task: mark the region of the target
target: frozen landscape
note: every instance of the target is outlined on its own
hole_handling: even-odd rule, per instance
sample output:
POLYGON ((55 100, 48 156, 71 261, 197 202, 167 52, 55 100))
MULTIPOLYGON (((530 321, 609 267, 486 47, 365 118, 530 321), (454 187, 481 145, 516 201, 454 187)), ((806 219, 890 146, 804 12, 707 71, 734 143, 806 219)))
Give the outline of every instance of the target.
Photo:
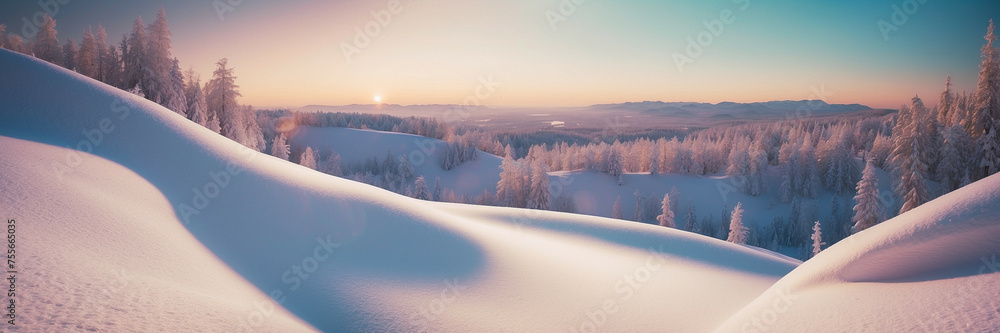
MULTIPOLYGON (((242 103, 263 76, 255 67, 237 71, 225 57, 209 69, 182 71, 163 7, 148 25, 140 17, 116 46, 103 27, 86 28, 80 45, 57 38, 55 14, 42 5, 33 39, 0 23, 0 217, 7 223, 3 332, 1000 332, 1000 52, 991 20, 976 70, 954 86, 949 75, 939 96, 915 95, 897 109, 838 100, 820 86, 811 88, 812 97, 758 101, 591 103, 589 106, 498 106, 483 102, 507 96, 492 73, 477 78, 472 93, 460 104, 384 103, 382 90, 371 103, 311 104, 303 107, 253 107, 242 103)), ((371 20, 387 30, 384 38, 358 28, 357 34, 392 45, 409 45, 388 24, 427 29, 399 12, 431 15, 426 7, 393 1, 371 12, 371 20)), ((419 77, 398 67, 373 70, 366 66, 391 56, 357 42, 339 45, 352 69, 375 76, 419 77)), ((581 28, 573 24, 593 18, 583 13, 570 20, 566 3, 586 14, 585 7, 616 9, 613 5, 563 2, 545 15, 554 35, 581 28)), ((213 4, 220 22, 239 25, 254 5, 213 4)), ((733 23, 726 18, 736 12, 741 18, 750 2, 733 0, 716 21, 704 21, 707 34, 733 23)), ((553 97, 591 101, 587 83, 581 91, 553 97)), ((903 30, 880 30, 901 44, 910 41, 903 30)), ((455 83, 428 79, 445 92, 455 83)), ((286 82, 267 82, 279 96, 286 82)))

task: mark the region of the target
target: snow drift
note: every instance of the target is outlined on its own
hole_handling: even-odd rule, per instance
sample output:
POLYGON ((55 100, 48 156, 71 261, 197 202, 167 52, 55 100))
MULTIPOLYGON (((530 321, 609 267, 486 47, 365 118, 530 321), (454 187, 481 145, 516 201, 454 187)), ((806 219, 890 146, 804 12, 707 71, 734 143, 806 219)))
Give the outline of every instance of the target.
POLYGON ((22 55, 0 50, 0 186, 0 212, 18 220, 19 244, 24 250, 18 328, 33 331, 85 330, 258 331, 677 331, 800 330, 893 329, 920 317, 928 328, 987 329, 998 327, 996 287, 958 294, 952 293, 974 281, 983 287, 997 284, 996 272, 967 271, 981 256, 1000 251, 996 213, 1000 178, 992 177, 848 239, 803 265, 786 257, 677 230, 600 218, 559 213, 424 202, 331 176, 246 149, 159 106, 71 72, 22 55), (943 315, 928 299, 948 294, 949 307, 961 310, 961 316, 943 315), (775 297, 789 302, 772 311, 775 297))

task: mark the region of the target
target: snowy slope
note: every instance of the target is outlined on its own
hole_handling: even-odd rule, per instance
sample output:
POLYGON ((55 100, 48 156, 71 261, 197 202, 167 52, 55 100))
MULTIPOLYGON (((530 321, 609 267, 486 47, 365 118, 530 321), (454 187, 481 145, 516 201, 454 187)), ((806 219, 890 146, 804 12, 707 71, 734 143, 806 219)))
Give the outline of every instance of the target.
MULTIPOLYGON (((30 290, 23 309, 33 309, 33 300, 60 299, 65 290, 74 290, 76 300, 103 299, 89 279, 95 275, 87 269, 66 269, 59 266, 71 261, 85 267, 103 267, 111 271, 140 272, 143 280, 162 281, 180 290, 173 292, 152 283, 125 286, 128 293, 156 290, 166 294, 150 302, 199 303, 182 314, 197 312, 222 299, 233 303, 198 319, 203 328, 212 331, 254 316, 261 294, 269 294, 292 314, 319 330, 333 331, 498 331, 587 330, 590 326, 619 331, 671 329, 705 331, 735 312, 799 263, 792 260, 674 230, 576 215, 431 203, 402 197, 376 188, 332 177, 265 155, 253 153, 158 106, 34 59, 0 50, 0 133, 5 161, 17 173, 5 173, 0 210, 23 222, 23 234, 70 234, 84 222, 96 229, 113 229, 106 240, 146 246, 141 253, 132 246, 79 245, 97 252, 77 251, 71 259, 56 238, 22 241, 34 253, 29 271, 44 274, 58 287, 30 290), (153 222, 172 232, 150 235, 140 232, 153 222), (76 192, 60 192, 59 184, 77 187, 76 192), (82 154, 62 147, 82 148, 94 154, 82 154), (176 246, 195 252, 182 257, 176 246), (104 215, 87 215, 90 209, 103 211, 104 215), (179 280, 198 273, 199 279, 179 280)), ((115 330, 110 324, 157 328, 164 313, 154 306, 138 309, 99 305, 88 308, 98 314, 88 317, 75 302, 58 314, 25 310, 22 315, 30 330, 57 330, 75 325, 103 325, 97 329, 115 330)), ((295 318, 276 313, 266 317, 264 330, 289 331, 310 329, 295 318)))
POLYGON ((1000 250, 1000 175, 995 175, 944 196, 904 214, 855 235, 827 249, 789 273, 760 297, 722 325, 717 331, 789 331, 807 332, 826 331, 983 331, 995 332, 1000 329, 1000 262, 996 261, 1000 250))
POLYGON ((353 163, 362 163, 373 156, 380 162, 385 158, 387 148, 391 148, 394 155, 398 158, 405 154, 413 165, 416 176, 424 176, 429 187, 433 188, 435 179, 440 178, 443 188, 453 190, 457 196, 482 194, 484 190, 495 191, 499 179, 501 158, 479 150, 477 160, 464 163, 451 170, 444 170, 441 166, 446 145, 444 141, 415 135, 344 128, 331 128, 297 127, 292 132, 289 141, 292 146, 311 147, 315 150, 329 147, 340 155, 344 164, 353 163))

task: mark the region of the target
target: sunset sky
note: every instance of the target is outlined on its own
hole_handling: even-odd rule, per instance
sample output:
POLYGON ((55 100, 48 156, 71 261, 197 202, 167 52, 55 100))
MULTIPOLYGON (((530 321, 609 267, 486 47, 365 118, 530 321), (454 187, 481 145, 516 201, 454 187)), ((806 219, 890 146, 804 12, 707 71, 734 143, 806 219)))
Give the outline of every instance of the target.
MULTIPOLYGON (((310 104, 342 105, 372 103, 375 95, 392 104, 460 104, 475 92, 481 81, 494 81, 500 85, 481 102, 491 106, 576 106, 646 100, 716 102, 725 101, 744 102, 817 98, 813 92, 822 86, 830 103, 860 103, 875 107, 895 108, 917 93, 934 105, 949 73, 958 91, 975 88, 981 45, 990 18, 1000 19, 1000 2, 993 0, 971 1, 895 1, 875 0, 807 1, 714 0, 710 1, 598 0, 402 0, 387 25, 348 61, 341 46, 354 44, 358 28, 378 24, 371 12, 388 10, 388 1, 228 0, 238 4, 221 18, 210 0, 155 1, 68 1, 56 14, 60 39, 80 40, 87 25, 103 24, 115 46, 140 14, 148 25, 162 5, 166 10, 173 36, 173 52, 185 69, 192 67, 206 80, 218 59, 226 57, 235 68, 244 103, 260 107, 295 107, 310 104), (673 53, 684 54, 689 40, 708 30, 703 22, 717 20, 725 9, 733 13, 720 34, 679 72, 673 53), (893 24, 893 5, 913 9, 904 4, 920 4, 886 41, 878 25, 879 19, 893 24), (553 27, 546 12, 560 14, 560 4, 581 3, 553 27)), ((17 0, 0 4, 0 23, 6 24, 8 32, 22 34, 23 20, 42 10, 37 1, 17 0)))

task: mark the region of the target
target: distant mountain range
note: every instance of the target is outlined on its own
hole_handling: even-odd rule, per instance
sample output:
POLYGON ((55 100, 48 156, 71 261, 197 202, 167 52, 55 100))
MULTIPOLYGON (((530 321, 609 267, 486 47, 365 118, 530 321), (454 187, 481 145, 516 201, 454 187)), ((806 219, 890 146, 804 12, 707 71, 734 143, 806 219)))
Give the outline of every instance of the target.
POLYGON ((832 114, 872 110, 869 106, 858 104, 829 104, 821 100, 803 100, 799 101, 777 101, 746 103, 723 102, 715 104, 709 103, 685 102, 670 102, 652 101, 594 105, 589 108, 596 109, 619 110, 640 112, 645 114, 681 117, 745 118, 761 118, 799 114, 808 115, 832 114))

